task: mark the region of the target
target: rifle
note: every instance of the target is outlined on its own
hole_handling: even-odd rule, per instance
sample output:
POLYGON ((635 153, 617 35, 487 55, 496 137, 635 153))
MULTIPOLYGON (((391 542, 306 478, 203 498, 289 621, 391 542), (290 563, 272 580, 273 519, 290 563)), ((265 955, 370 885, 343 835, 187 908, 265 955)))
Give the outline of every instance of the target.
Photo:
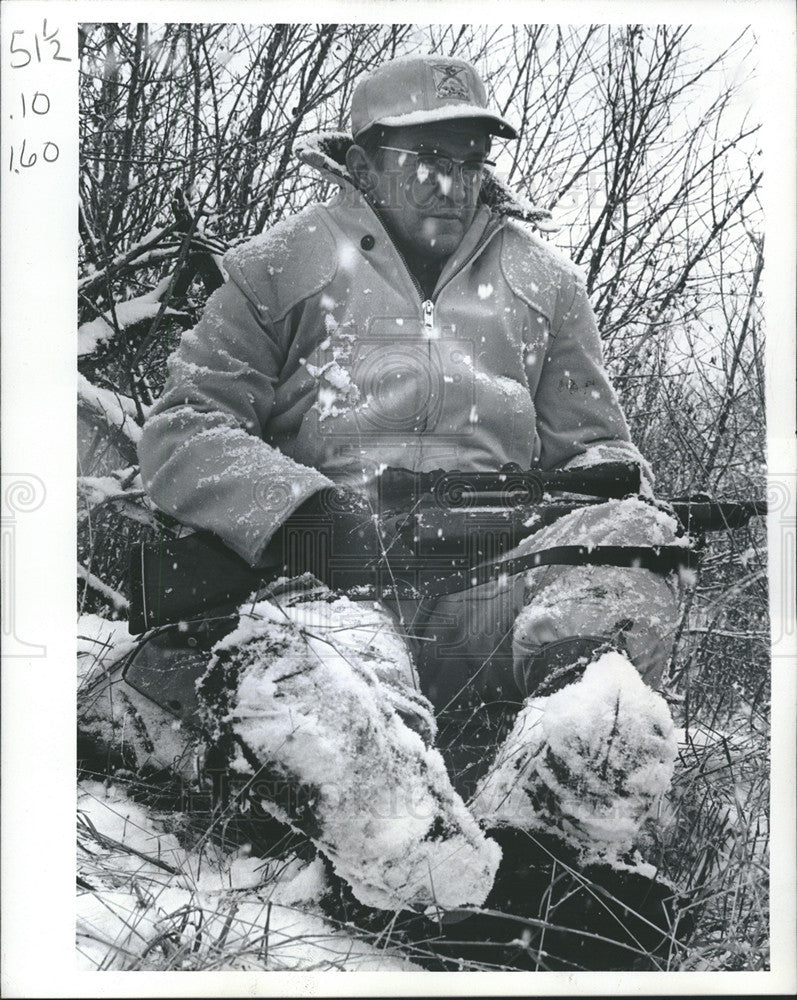
POLYGON ((337 555, 333 519, 303 523, 296 518, 271 541, 261 567, 253 568, 209 533, 199 532, 180 538, 161 537, 154 543, 140 543, 132 554, 130 580, 131 600, 129 630, 133 634, 200 616, 209 609, 232 608, 279 579, 301 575, 297 554, 315 550, 324 559, 334 589, 372 599, 434 597, 463 590, 536 567, 553 564, 621 565, 666 573, 696 566, 702 532, 745 526, 751 517, 766 513, 765 502, 722 502, 700 495, 672 500, 662 506, 675 515, 683 529, 679 544, 664 546, 559 546, 513 558, 504 558, 519 542, 574 510, 638 493, 641 483, 639 466, 631 463, 609 463, 598 466, 549 472, 510 465, 497 472, 469 473, 442 471, 418 473, 388 468, 379 478, 374 507, 389 535, 401 543, 379 552, 337 555))

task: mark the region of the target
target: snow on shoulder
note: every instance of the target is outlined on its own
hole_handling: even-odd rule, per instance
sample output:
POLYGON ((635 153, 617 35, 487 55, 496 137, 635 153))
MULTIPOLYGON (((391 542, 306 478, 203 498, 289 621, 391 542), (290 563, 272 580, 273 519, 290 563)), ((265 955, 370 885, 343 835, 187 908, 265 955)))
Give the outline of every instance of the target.
POLYGON ((311 205, 300 212, 281 221, 272 228, 228 252, 224 259, 224 265, 231 279, 259 306, 266 309, 272 321, 278 322, 298 303, 321 291, 332 281, 338 266, 338 252, 335 241, 326 223, 323 206, 311 205))

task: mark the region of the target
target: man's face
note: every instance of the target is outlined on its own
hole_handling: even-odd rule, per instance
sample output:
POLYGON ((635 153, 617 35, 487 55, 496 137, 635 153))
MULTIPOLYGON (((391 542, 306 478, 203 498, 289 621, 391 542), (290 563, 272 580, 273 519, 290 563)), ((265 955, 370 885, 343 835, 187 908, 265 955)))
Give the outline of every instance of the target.
MULTIPOLYGON (((416 156, 383 148, 375 161, 370 159, 369 194, 380 210, 397 242, 404 251, 427 261, 447 258, 457 249, 475 214, 482 181, 479 171, 463 169, 456 163, 449 173, 432 171, 416 156)), ((483 160, 489 148, 489 136, 485 127, 476 120, 458 122, 445 122, 391 129, 383 141, 384 145, 423 154, 434 154, 466 161, 472 166, 483 160)))

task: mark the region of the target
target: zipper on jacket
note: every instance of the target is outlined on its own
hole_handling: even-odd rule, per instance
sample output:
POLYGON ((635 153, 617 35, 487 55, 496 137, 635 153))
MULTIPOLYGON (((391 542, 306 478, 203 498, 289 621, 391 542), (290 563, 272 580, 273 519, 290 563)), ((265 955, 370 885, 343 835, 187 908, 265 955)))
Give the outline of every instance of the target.
MULTIPOLYGON (((375 213, 382 223, 387 237, 403 264, 406 272, 418 294, 421 304, 424 331, 428 336, 427 348, 429 352, 429 359, 431 363, 431 335, 434 328, 434 308, 436 300, 445 285, 432 294, 430 298, 425 298, 423 289, 409 266, 403 253, 397 244, 392 238, 388 227, 384 222, 378 210, 374 209, 375 213)), ((447 284, 470 263, 487 241, 497 230, 498 226, 490 230, 489 223, 471 252, 455 271, 451 274, 445 284, 447 284)), ((428 423, 428 411, 424 416, 422 425, 415 432, 421 434, 426 431, 428 423)))
POLYGON ((471 262, 484 245, 497 231, 499 227, 495 225, 491 230, 489 220, 481 236, 472 250, 465 259, 449 277, 443 286, 427 300, 424 296, 424 292, 419 282, 412 271, 402 251, 392 237, 388 226, 379 210, 369 201, 370 207, 382 224, 388 239, 402 262, 409 277, 418 294, 421 303, 424 329, 427 333, 433 329, 434 319, 434 305, 442 289, 471 262))
POLYGON ((393 247, 402 262, 409 277, 418 294, 419 299, 424 303, 424 294, 420 284, 408 264, 406 258, 396 242, 391 236, 386 223, 382 219, 381 215, 377 212, 377 216, 382 221, 385 232, 389 242, 393 247))
POLYGON ((434 302, 438 298, 440 293, 444 287, 451 282, 455 276, 462 272, 466 266, 470 263, 485 244, 498 230, 497 225, 490 229, 490 222, 489 220, 481 236, 471 251, 465 259, 449 276, 445 283, 437 290, 437 294, 432 297, 434 302))
POLYGON ((428 335, 433 331, 434 325, 434 302, 430 299, 425 299, 422 303, 424 329, 428 335))

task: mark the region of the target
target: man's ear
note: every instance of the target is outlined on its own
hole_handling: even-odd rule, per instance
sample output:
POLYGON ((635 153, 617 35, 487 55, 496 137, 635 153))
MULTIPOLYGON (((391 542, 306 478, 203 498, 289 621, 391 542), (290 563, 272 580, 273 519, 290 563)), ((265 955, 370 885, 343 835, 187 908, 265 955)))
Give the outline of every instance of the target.
POLYGON ((364 149, 354 142, 346 151, 346 166, 356 185, 361 191, 368 192, 373 189, 375 180, 373 167, 364 149))

